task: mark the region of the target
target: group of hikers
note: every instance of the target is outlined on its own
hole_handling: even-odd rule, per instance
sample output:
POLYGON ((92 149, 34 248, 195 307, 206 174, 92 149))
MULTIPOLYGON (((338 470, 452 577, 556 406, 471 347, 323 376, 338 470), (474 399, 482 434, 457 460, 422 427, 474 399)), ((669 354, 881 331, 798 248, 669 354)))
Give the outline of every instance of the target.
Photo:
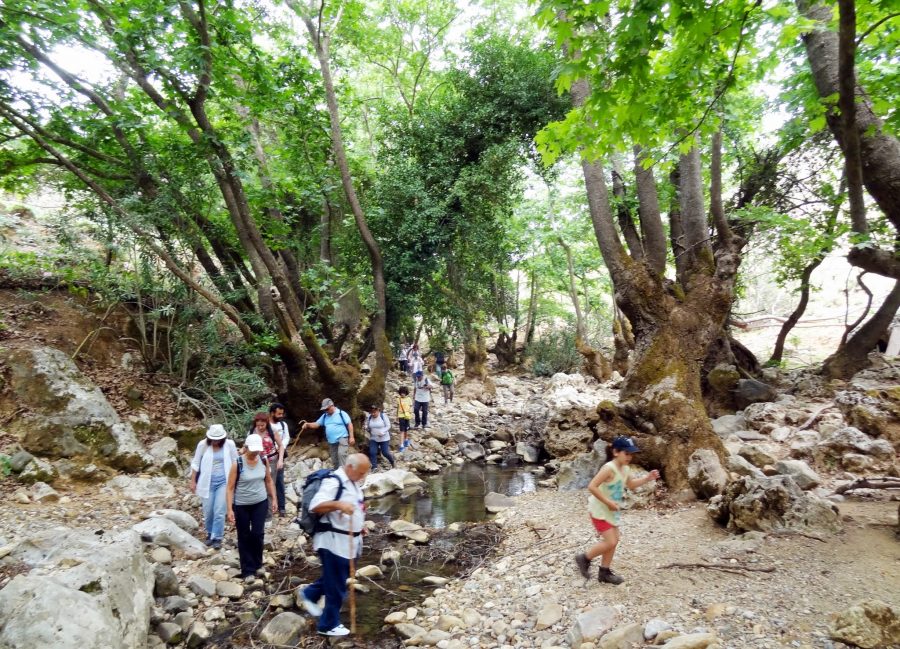
MULTIPOLYGON (((318 619, 317 630, 320 635, 336 637, 351 633, 340 621, 340 611, 345 598, 351 562, 361 555, 365 516, 365 505, 362 487, 367 475, 375 468, 380 454, 394 467, 395 460, 390 448, 390 421, 380 405, 371 405, 363 425, 369 436, 369 455, 349 452, 356 442, 352 417, 327 398, 321 402, 321 416, 315 421, 302 423, 298 431, 323 429, 334 470, 316 472, 306 480, 301 506, 315 519, 311 529, 313 546, 321 565, 321 576, 301 592, 300 601, 307 612, 318 619), (306 499, 307 487, 315 477, 319 483, 307 506, 306 499)), ((201 498, 207 546, 217 549, 222 545, 226 520, 236 528, 241 578, 251 580, 263 575, 263 550, 266 521, 273 516, 285 517, 284 465, 291 434, 285 419, 285 407, 279 403, 272 403, 268 412, 257 413, 240 450, 221 424, 211 425, 196 449, 191 466, 190 489, 201 498)), ((619 585, 624 579, 612 571, 611 564, 619 539, 619 525, 625 489, 634 489, 660 477, 656 470, 639 479, 630 476, 630 464, 638 448, 630 437, 617 437, 608 448, 607 460, 588 485, 588 513, 601 541, 573 557, 579 573, 588 580, 591 560, 600 557, 599 582, 619 585)), ((414 379, 414 393, 412 399, 406 386, 399 387, 397 414, 401 434, 400 453, 409 447, 411 424, 415 421, 415 429, 426 429, 431 386, 422 368, 417 346, 412 345, 401 361, 401 370, 411 372, 414 379)), ((449 371, 442 354, 436 372, 451 389, 443 394, 452 401, 452 373, 448 384, 442 378, 449 371)))

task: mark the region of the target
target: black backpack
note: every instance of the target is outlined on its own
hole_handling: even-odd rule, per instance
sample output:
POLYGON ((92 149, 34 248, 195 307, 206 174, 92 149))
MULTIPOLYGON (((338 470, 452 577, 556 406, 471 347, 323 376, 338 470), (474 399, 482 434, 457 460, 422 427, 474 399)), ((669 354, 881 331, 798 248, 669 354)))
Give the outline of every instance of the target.
POLYGON ((310 536, 320 532, 331 531, 346 533, 342 530, 335 529, 326 521, 322 520, 323 515, 310 511, 310 505, 325 478, 334 478, 338 480, 339 486, 334 500, 340 500, 344 488, 342 482, 333 470, 321 469, 308 475, 303 484, 300 505, 300 513, 296 521, 300 528, 310 536))

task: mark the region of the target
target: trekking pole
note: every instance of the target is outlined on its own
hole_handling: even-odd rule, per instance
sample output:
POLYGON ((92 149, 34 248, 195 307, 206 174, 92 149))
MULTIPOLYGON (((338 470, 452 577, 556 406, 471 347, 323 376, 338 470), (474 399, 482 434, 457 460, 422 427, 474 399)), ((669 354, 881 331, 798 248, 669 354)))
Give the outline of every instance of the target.
POLYGON ((349 597, 350 603, 351 629, 351 634, 356 634, 356 612, 355 589, 355 555, 353 549, 352 514, 348 528, 349 532, 348 536, 349 544, 349 565, 350 587, 349 597))
MULTIPOLYGON (((293 450, 296 445, 296 444, 300 437, 300 436, 299 432, 295 437, 290 446, 288 450, 293 452, 293 450)), ((301 420, 298 422, 298 426, 301 427, 307 423, 306 420, 301 420)))

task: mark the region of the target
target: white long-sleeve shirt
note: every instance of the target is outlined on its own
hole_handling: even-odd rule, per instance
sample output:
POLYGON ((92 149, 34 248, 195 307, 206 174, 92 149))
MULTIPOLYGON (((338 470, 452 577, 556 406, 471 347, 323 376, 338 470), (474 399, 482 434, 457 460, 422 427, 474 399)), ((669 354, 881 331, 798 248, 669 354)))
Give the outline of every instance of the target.
MULTIPOLYGON (((196 449, 191 465, 191 470, 199 472, 196 490, 196 495, 203 499, 209 497, 210 484, 212 476, 214 448, 205 439, 200 441, 196 449)), ((223 448, 224 471, 226 476, 230 475, 231 463, 236 462, 238 455, 234 440, 226 439, 223 448)))

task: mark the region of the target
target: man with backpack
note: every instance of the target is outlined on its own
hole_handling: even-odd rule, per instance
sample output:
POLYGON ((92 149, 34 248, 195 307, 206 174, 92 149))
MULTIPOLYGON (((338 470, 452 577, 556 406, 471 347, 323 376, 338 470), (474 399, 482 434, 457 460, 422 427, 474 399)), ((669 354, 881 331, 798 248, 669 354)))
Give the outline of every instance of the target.
POLYGON ((355 446, 354 428, 350 415, 336 407, 332 399, 327 398, 322 401, 321 408, 324 412, 317 421, 304 423, 301 429, 316 429, 324 427, 334 469, 339 469, 347 462, 348 446, 355 446))
MULTIPOLYGON (((320 635, 336 637, 349 635, 350 631, 340 621, 340 610, 347 591, 347 581, 350 570, 350 562, 361 555, 365 515, 364 497, 361 486, 371 467, 369 459, 363 453, 354 453, 348 457, 345 464, 334 472, 325 472, 318 478, 319 484, 307 507, 303 503, 304 519, 309 519, 312 534, 313 548, 317 553, 321 563, 322 571, 320 578, 302 591, 301 600, 304 609, 314 617, 318 617, 317 630, 320 635), (325 607, 320 606, 318 602, 323 595, 325 599, 325 607)), ((304 486, 304 501, 307 490, 304 486)))
POLYGON ((454 392, 453 388, 454 382, 454 376, 450 370, 450 369, 444 366, 443 370, 439 373, 441 386, 443 395, 443 403, 446 404, 453 401, 454 392))
POLYGON ((275 483, 275 488, 278 505, 279 516, 283 518, 286 514, 285 508, 286 506, 284 476, 284 460, 287 456, 288 443, 290 442, 290 435, 288 426, 285 420, 285 409, 283 405, 279 403, 272 403, 269 408, 269 421, 271 429, 275 435, 280 436, 282 442, 283 454, 281 462, 276 465, 277 469, 274 473, 275 483))

